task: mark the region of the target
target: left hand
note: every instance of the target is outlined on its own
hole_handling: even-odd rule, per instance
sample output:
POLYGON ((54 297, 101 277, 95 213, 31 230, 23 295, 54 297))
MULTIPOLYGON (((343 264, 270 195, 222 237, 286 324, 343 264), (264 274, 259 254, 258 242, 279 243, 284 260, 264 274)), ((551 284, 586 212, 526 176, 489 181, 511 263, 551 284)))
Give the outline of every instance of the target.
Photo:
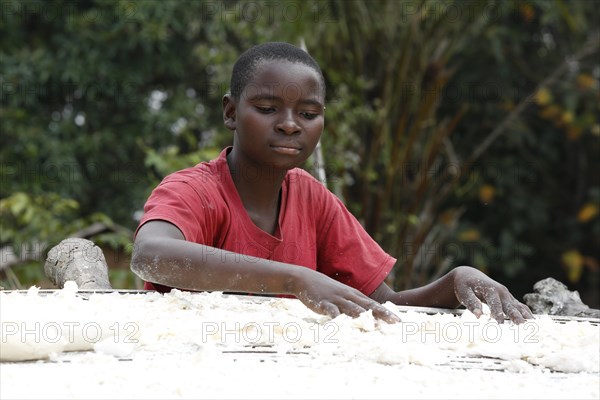
POLYGON ((524 304, 515 299, 505 286, 495 281, 477 269, 470 267, 457 267, 454 271, 454 290, 457 300, 462 304, 478 318, 482 315, 482 300, 490 307, 491 316, 499 323, 503 323, 505 315, 513 322, 517 324, 523 323, 527 319, 534 318, 531 310, 524 304))

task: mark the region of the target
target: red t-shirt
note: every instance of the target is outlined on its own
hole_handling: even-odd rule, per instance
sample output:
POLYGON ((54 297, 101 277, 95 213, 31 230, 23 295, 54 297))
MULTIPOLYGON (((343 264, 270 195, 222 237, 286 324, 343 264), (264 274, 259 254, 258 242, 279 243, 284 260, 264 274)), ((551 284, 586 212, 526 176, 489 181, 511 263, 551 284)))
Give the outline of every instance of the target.
MULTIPOLYGON (((274 236, 262 230, 255 225, 244 208, 235 186, 226 160, 227 148, 216 159, 169 175, 154 189, 144 207, 144 214, 138 228, 150 220, 164 220, 176 226, 188 241, 234 252, 243 256, 258 257, 303 266, 323 273, 364 293, 368 296, 381 284, 392 268, 396 260, 381 249, 339 199, 323 185, 304 170, 298 168, 289 170, 282 184, 278 229, 274 236)), ((146 282, 145 288, 167 291, 171 288, 146 282)))

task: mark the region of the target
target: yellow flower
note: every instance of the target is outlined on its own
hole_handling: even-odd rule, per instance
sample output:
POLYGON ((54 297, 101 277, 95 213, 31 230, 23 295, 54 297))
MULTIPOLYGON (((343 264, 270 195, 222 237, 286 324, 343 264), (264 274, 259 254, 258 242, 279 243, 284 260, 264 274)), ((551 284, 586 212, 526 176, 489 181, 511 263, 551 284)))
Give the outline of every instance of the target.
POLYGON ((583 271, 583 266, 584 258, 578 250, 570 250, 562 253, 562 262, 565 267, 567 271, 567 277, 569 281, 573 283, 577 283, 580 279, 583 271))
POLYGON ((540 112, 540 116, 543 118, 548 119, 552 119, 560 115, 561 115, 561 110, 558 106, 554 105, 549 105, 551 106, 544 107, 540 112))
POLYGON ((599 209, 597 205, 592 202, 587 203, 581 207, 577 215, 577 220, 582 223, 588 222, 589 221, 595 217, 599 213, 599 209))
POLYGON ((464 231, 460 234, 459 234, 458 238, 460 241, 469 242, 476 241, 480 238, 480 234, 478 230, 473 228, 464 231))
POLYGON ((479 197, 481 202, 486 204, 492 202, 495 196, 496 192, 496 190, 494 186, 487 184, 485 184, 479 188, 479 197))
POLYGON ((564 111, 561 116, 561 119, 563 123, 568 125, 569 124, 574 120, 574 116, 572 112, 568 111, 564 111))
POLYGON ((534 99, 538 105, 543 106, 549 104, 552 100, 552 95, 548 88, 540 88, 540 90, 538 90, 534 96, 534 99))
POLYGON ((588 74, 583 73, 583 74, 578 75, 576 79, 576 83, 579 89, 584 90, 588 90, 593 88, 596 86, 597 82, 594 78, 594 77, 588 74))

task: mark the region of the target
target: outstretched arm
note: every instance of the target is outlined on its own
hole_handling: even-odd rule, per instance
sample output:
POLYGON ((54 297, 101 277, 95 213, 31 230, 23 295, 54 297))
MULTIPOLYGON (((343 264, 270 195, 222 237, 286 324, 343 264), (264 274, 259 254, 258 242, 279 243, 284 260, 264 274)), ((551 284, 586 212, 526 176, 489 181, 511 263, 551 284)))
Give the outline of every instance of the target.
POLYGON ((321 273, 305 267, 242 255, 208 246, 186 241, 180 230, 172 224, 162 221, 149 221, 140 228, 136 236, 131 265, 131 270, 144 280, 186 290, 205 291, 224 291, 261 294, 290 294, 295 296, 313 311, 334 317, 342 313, 355 316, 368 309, 372 309, 375 317, 391 322, 398 322, 398 318, 379 303, 355 289, 341 283, 321 273))
POLYGON ((478 317, 482 314, 482 300, 489 306, 492 317, 500 323, 504 321, 504 315, 508 316, 514 323, 522 323, 529 318, 533 318, 533 315, 527 306, 516 300, 505 286, 495 281, 480 271, 471 267, 462 266, 454 269, 441 278, 423 287, 398 292, 394 292, 384 282, 371 294, 371 298, 381 303, 388 301, 398 305, 406 305, 431 307, 454 308, 462 304, 478 317))

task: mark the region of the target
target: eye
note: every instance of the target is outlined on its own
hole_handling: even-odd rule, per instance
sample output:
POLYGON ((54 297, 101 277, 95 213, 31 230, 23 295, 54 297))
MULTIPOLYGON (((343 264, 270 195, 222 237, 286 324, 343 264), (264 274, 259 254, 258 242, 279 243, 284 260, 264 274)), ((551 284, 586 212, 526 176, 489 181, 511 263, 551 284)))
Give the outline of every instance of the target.
POLYGON ((258 111, 266 114, 271 113, 275 111, 275 108, 270 106, 255 106, 258 111))
POLYGON ((309 112, 301 112, 300 115, 302 115, 305 119, 310 120, 312 120, 316 118, 320 114, 309 112))

